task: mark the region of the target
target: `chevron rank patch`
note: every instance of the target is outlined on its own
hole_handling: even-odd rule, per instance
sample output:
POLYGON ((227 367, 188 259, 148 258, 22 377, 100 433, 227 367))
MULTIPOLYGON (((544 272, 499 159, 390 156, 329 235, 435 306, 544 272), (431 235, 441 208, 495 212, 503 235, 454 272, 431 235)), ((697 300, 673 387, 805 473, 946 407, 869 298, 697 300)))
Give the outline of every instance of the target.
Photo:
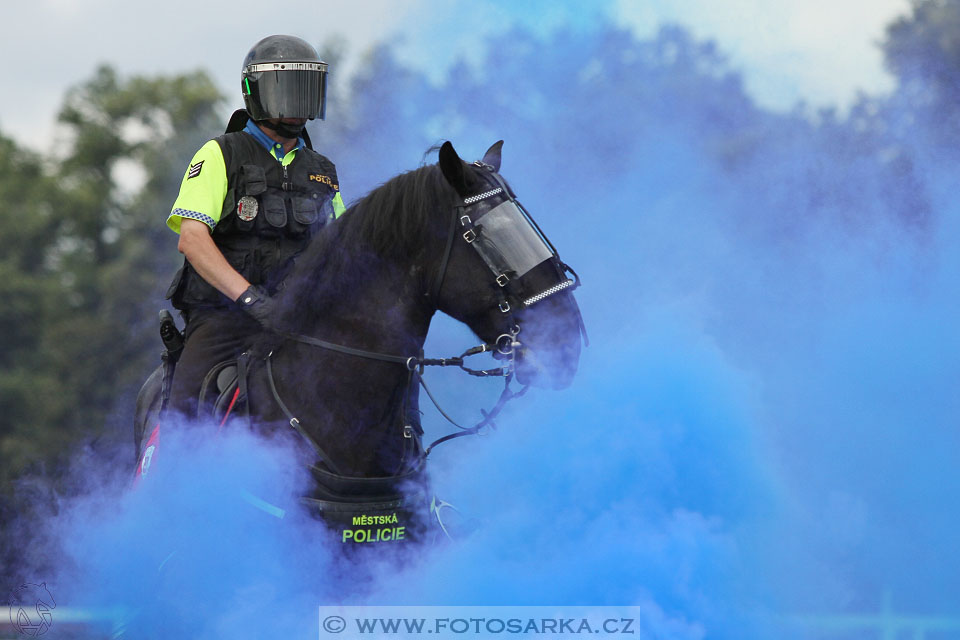
POLYGON ((187 176, 187 180, 196 177, 201 173, 203 161, 197 163, 190 166, 187 176))

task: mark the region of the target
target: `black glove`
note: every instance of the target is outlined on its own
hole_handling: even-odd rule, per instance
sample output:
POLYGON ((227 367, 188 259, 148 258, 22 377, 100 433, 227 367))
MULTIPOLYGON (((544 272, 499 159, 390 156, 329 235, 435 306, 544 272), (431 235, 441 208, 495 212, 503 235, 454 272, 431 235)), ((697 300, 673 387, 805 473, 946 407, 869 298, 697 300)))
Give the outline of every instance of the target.
POLYGON ((258 286, 250 286, 237 298, 236 303, 249 315, 267 330, 276 330, 277 314, 277 304, 275 300, 267 294, 265 290, 258 286))

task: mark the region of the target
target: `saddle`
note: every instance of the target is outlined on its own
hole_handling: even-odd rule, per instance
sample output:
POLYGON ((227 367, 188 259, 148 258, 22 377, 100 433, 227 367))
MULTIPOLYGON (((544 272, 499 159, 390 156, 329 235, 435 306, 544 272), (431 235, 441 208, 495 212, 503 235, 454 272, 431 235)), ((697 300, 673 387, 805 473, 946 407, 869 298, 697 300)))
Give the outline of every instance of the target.
MULTIPOLYGON (((147 429, 159 423, 168 403, 174 370, 184 346, 184 335, 177 327, 171 313, 164 309, 160 314, 160 335, 165 348, 161 355, 161 363, 149 376, 138 393, 135 412, 134 434, 136 458, 139 462, 147 429)), ((218 364, 206 375, 201 386, 198 405, 200 415, 223 421, 229 412, 238 411, 245 408, 245 400, 239 392, 239 368, 236 358, 218 364)))
POLYGON ((239 366, 236 358, 219 363, 207 373, 202 384, 198 400, 198 412, 202 415, 206 415, 220 422, 224 421, 236 410, 242 409, 246 401, 241 395, 239 380, 239 366))

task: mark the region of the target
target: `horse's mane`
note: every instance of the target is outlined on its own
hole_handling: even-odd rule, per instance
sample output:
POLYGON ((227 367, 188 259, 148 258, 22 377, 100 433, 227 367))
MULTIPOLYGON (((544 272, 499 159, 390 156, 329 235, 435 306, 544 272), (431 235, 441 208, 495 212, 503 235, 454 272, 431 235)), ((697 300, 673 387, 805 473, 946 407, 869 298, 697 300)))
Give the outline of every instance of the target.
POLYGON ((436 164, 429 164, 401 174, 389 180, 355 202, 336 220, 330 223, 317 234, 298 258, 286 281, 285 295, 300 300, 324 295, 318 288, 326 289, 331 296, 337 296, 339 288, 365 276, 361 271, 372 262, 382 260, 412 260, 422 253, 429 223, 438 206, 448 202, 452 204, 455 193, 436 164), (318 287, 323 282, 330 286, 318 287))
POLYGON ((367 246, 385 256, 414 253, 422 243, 423 234, 431 215, 439 203, 452 202, 453 191, 446 181, 437 165, 431 164, 398 175, 373 190, 366 196, 352 204, 337 222, 341 227, 339 241, 348 246, 367 246))

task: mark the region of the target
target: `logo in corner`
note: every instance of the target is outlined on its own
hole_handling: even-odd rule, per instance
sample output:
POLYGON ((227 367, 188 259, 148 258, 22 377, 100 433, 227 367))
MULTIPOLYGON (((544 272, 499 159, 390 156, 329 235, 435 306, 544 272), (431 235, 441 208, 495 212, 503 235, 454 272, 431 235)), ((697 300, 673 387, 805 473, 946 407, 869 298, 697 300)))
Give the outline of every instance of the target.
POLYGON ((49 629, 52 623, 52 610, 56 608, 56 602, 44 583, 38 584, 27 583, 22 585, 13 592, 9 609, 10 621, 15 630, 26 637, 38 637, 44 635, 49 629))

